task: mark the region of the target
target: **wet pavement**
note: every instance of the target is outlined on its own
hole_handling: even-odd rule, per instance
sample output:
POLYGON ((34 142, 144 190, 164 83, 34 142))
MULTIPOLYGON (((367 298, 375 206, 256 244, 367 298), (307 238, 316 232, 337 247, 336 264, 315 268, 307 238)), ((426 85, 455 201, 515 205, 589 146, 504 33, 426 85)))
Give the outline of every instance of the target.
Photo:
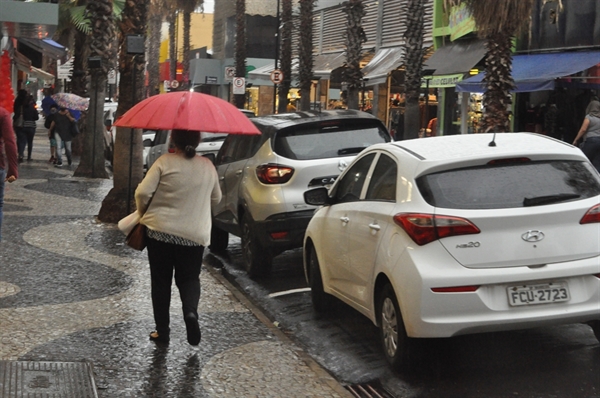
MULTIPOLYGON (((112 180, 77 178, 72 176, 79 159, 70 167, 56 168, 48 163, 49 149, 44 129, 38 129, 34 145, 33 161, 21 163, 19 180, 6 186, 3 229, 3 240, 0 244, 0 363, 27 362, 76 362, 90 364, 98 397, 348 397, 350 393, 324 370, 227 281, 214 267, 204 265, 201 275, 202 292, 199 309, 202 340, 198 348, 187 345, 177 289, 173 289, 171 312, 171 344, 167 347, 157 346, 148 340, 148 333, 154 329, 150 297, 149 271, 146 252, 138 252, 124 245, 124 237, 115 225, 102 223, 96 219, 102 200, 112 187, 112 180)), ((30 387, 50 391, 52 386, 37 379, 30 387)), ((0 398, 6 389, 0 376, 0 398)))

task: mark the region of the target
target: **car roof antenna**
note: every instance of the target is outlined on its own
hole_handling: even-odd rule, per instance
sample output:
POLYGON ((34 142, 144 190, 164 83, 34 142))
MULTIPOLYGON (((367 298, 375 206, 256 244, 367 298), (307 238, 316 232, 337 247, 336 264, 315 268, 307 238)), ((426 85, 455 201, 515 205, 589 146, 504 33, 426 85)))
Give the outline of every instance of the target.
MULTIPOLYGON (((492 147, 496 147, 495 139, 496 137, 496 131, 494 131, 494 135, 493 136, 492 141, 489 142, 488 146, 492 147)), ((486 133, 490 132, 494 126, 491 126, 486 129, 486 133)))

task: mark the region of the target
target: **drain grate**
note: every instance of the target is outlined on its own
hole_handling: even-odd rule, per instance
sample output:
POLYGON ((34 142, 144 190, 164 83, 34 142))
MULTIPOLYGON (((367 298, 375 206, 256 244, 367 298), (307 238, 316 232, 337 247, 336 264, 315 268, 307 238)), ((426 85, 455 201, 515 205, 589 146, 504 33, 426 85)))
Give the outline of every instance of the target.
POLYGON ((43 362, 21 361, 0 361, 0 397, 5 398, 21 397, 26 398, 69 398, 73 397, 94 398, 98 397, 93 376, 91 364, 83 362, 43 362))
POLYGON ((382 386, 379 380, 375 380, 370 382, 358 384, 350 385, 345 387, 354 397, 359 398, 396 398, 385 390, 382 386))

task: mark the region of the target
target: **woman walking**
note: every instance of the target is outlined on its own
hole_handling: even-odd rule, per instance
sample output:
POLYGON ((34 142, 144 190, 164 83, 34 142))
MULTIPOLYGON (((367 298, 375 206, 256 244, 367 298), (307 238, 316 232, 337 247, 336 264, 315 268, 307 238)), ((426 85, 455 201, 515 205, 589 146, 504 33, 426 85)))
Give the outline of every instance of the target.
POLYGON ((35 102, 32 96, 28 96, 25 104, 23 107, 23 125, 22 130, 24 137, 24 142, 20 143, 19 148, 19 158, 22 162, 24 155, 25 144, 27 147, 27 160, 30 161, 32 160, 32 152, 33 142, 36 130, 36 123, 39 118, 38 110, 35 107, 35 102))
POLYGON ((211 218, 211 205, 217 204, 222 196, 216 171, 209 159, 196 155, 195 150, 200 141, 200 131, 173 130, 170 138, 175 146, 175 152, 162 155, 152 166, 136 190, 135 195, 137 210, 141 216, 141 223, 147 227, 147 245, 151 276, 151 293, 156 330, 150 334, 150 340, 159 343, 168 343, 170 339, 170 322, 169 313, 173 273, 179 290, 188 343, 192 345, 198 345, 201 338, 197 311, 200 295, 200 283, 199 278, 204 248, 210 244, 211 218))
POLYGON ((585 138, 582 150, 598 171, 600 171, 600 101, 594 100, 590 102, 587 108, 587 114, 577 135, 573 142, 573 145, 577 145, 582 138, 585 138))

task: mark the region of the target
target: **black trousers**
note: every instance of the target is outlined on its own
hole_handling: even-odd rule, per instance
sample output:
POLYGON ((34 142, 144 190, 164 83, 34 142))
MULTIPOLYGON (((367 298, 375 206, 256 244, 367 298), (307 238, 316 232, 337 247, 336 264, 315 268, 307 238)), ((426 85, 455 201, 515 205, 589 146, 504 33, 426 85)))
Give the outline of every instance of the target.
POLYGON ((151 275, 151 293, 156 330, 164 336, 169 334, 170 330, 169 326, 170 322, 169 313, 173 275, 180 294, 183 315, 192 312, 196 315, 200 297, 200 273, 204 248, 203 246, 184 246, 158 241, 147 237, 147 246, 151 275))

